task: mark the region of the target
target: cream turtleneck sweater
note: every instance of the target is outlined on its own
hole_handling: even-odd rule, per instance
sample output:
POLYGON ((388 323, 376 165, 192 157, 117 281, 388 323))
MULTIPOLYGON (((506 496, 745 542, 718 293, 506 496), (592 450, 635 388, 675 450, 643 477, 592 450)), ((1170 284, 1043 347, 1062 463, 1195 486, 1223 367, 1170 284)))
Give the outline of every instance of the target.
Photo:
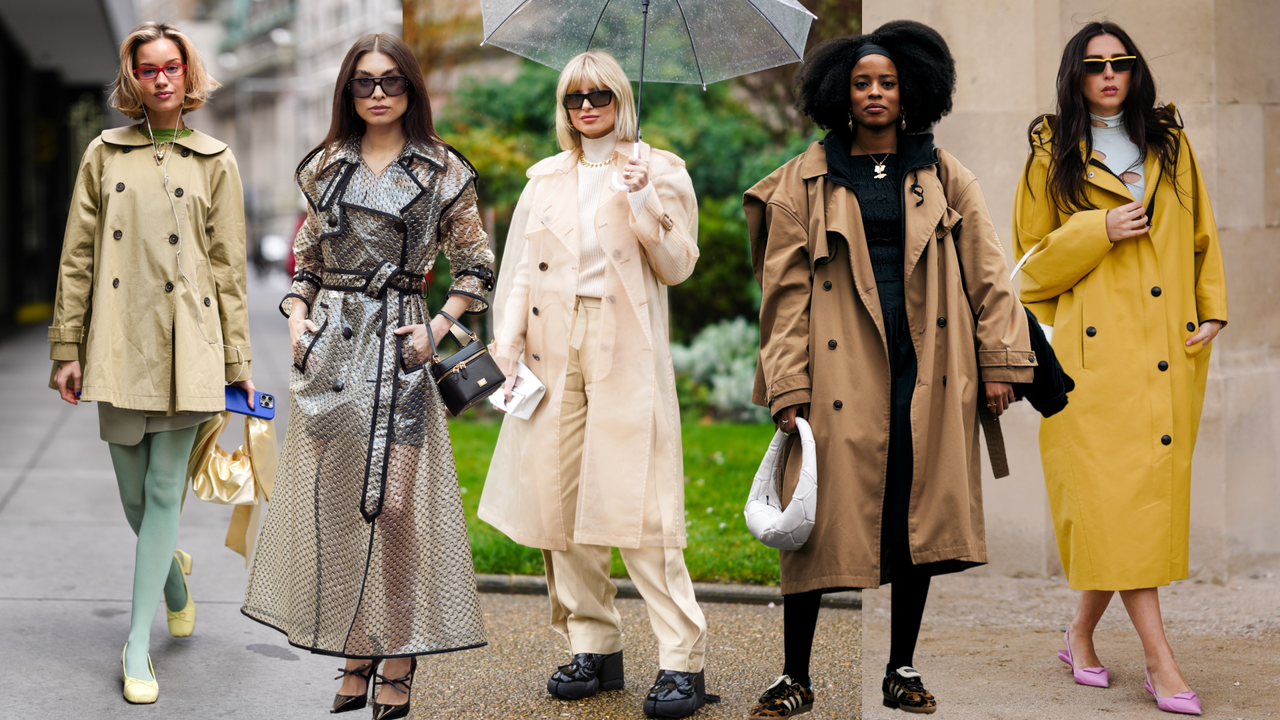
MULTIPOLYGON (((607 262, 604 252, 597 238, 595 220, 602 196, 614 170, 612 161, 618 141, 615 131, 594 140, 581 135, 582 157, 589 163, 608 163, 598 167, 589 167, 578 162, 578 191, 580 240, 578 296, 598 298, 603 296, 605 271, 607 262)), ((652 193, 651 183, 639 192, 628 193, 627 197, 634 214, 638 215, 652 193)))
POLYGON ((1122 111, 1111 117, 1103 117, 1090 113, 1093 150, 1103 155, 1103 161, 1114 174, 1120 177, 1136 200, 1143 200, 1145 191, 1144 158, 1140 157, 1137 145, 1130 139, 1123 124, 1124 113, 1122 111), (1137 176, 1137 180, 1129 183, 1124 177, 1127 172, 1137 176), (1105 124, 1102 128, 1093 125, 1099 122, 1105 124))

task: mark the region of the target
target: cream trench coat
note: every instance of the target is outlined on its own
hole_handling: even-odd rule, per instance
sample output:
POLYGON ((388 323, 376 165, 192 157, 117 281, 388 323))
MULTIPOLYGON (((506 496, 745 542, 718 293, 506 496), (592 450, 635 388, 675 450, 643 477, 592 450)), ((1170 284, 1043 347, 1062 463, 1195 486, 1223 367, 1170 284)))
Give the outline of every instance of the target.
POLYGON ((163 169, 154 160, 150 139, 131 126, 106 130, 88 146, 82 160, 69 212, 61 258, 53 321, 48 333, 53 361, 80 360, 83 374, 82 401, 106 401, 117 407, 155 412, 219 412, 225 408, 224 381, 250 379, 250 350, 246 304, 246 259, 243 193, 236 162, 226 144, 198 131, 177 140, 168 164, 169 184, 166 192, 163 169), (165 193, 170 192, 182 227, 180 232, 165 193), (206 341, 237 347, 242 354, 206 341))
MULTIPOLYGON (((682 547, 686 545, 681 434, 669 340, 668 287, 689 278, 697 259, 697 199, 683 161, 674 154, 642 145, 641 155, 650 162, 650 181, 654 190, 639 217, 634 216, 626 196, 606 185, 596 217, 596 234, 607 257, 595 386, 588 414, 573 542, 630 548, 645 546, 682 547), (645 504, 658 503, 662 531, 645 533, 643 521, 645 504)), ((523 545, 550 550, 567 549, 561 514, 560 417, 578 278, 579 236, 577 165, 580 151, 567 151, 534 164, 514 214, 495 300, 498 360, 521 359, 546 386, 546 395, 529 420, 505 417, 479 508, 479 517, 523 545)), ((618 144, 613 164, 620 173, 633 147, 630 141, 618 144)))

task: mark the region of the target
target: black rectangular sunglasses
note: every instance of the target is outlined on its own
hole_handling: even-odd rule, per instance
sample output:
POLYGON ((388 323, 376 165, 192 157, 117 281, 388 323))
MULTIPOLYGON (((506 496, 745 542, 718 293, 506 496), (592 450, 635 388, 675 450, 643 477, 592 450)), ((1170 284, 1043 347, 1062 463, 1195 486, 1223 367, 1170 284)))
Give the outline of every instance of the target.
POLYGON ((1127 72, 1131 70, 1136 62, 1136 56, 1119 56, 1110 58, 1084 58, 1084 70, 1086 74, 1094 75, 1103 73, 1105 69, 1105 65, 1110 62, 1114 72, 1118 73, 1127 72))
POLYGON ((598 90, 587 93, 567 93, 564 97, 564 106, 568 109, 580 109, 584 103, 584 99, 590 101, 592 106, 597 108, 608 106, 612 101, 614 94, 612 90, 598 90))
POLYGON ((348 81, 347 86, 353 97, 362 99, 371 97, 376 86, 381 86, 386 96, 398 96, 404 94, 408 87, 407 78, 403 76, 378 76, 376 77, 364 77, 354 78, 348 81))

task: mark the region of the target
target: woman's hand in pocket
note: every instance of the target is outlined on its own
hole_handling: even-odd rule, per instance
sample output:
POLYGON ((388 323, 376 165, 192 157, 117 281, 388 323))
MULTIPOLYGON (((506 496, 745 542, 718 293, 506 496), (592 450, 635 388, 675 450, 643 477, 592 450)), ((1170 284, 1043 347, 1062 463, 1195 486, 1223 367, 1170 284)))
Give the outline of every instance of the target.
MULTIPOLYGON (((400 327, 394 333, 398 335, 411 335, 411 339, 415 360, 411 365, 418 365, 430 358, 433 353, 425 324, 413 324, 400 327)), ((446 319, 438 316, 430 322, 431 333, 438 345, 443 334, 448 332, 450 322, 446 319)))
POLYGON ((295 298, 291 310, 288 322, 291 338, 291 350, 296 348, 299 339, 304 332, 315 333, 319 331, 319 327, 309 319, 309 313, 306 303, 295 298))

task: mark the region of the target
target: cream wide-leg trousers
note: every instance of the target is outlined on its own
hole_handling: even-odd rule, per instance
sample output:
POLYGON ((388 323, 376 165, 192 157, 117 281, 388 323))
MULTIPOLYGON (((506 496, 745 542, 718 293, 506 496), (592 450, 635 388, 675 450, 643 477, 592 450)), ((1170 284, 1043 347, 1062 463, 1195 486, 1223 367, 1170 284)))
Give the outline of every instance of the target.
MULTIPOLYGON (((594 381, 601 299, 578 296, 572 325, 568 367, 561 413, 561 446, 562 512, 567 540, 566 551, 543 550, 552 615, 552 627, 568 639, 572 653, 610 654, 622 650, 621 619, 613 601, 617 591, 609 576, 611 547, 573 543, 577 497, 586 424, 594 381)), ((681 548, 642 547, 635 549, 620 548, 621 556, 630 576, 644 600, 659 647, 659 669, 699 673, 704 667, 707 634, 705 618, 696 600, 681 548)), ((645 535, 661 535, 661 518, 654 492, 649 492, 644 510, 645 535)))

